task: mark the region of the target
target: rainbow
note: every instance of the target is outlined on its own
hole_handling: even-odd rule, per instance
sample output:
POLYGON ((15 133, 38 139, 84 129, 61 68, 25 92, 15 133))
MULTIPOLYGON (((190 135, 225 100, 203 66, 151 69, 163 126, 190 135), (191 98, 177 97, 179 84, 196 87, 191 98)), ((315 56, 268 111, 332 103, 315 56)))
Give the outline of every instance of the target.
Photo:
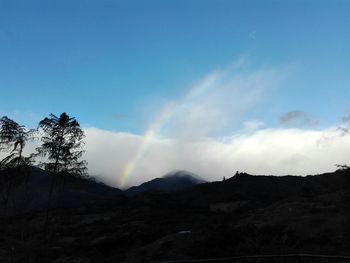
POLYGON ((218 76, 217 72, 213 72, 215 73, 209 75, 201 82, 197 85, 190 89, 184 98, 182 103, 171 103, 167 104, 161 113, 158 117, 149 127, 146 131, 144 135, 141 143, 136 153, 127 163, 122 171, 122 175, 119 177, 119 181, 118 185, 122 188, 126 186, 128 179, 133 173, 135 169, 144 156, 152 142, 156 137, 163 125, 164 125, 180 110, 186 107, 190 103, 197 98, 210 89, 216 86, 215 84, 218 76))
POLYGON ((123 170, 122 175, 119 180, 119 186, 123 188, 126 184, 129 177, 133 172, 135 169, 137 165, 143 157, 149 147, 164 123, 168 120, 173 113, 174 111, 174 104, 168 104, 163 111, 159 116, 155 122, 148 128, 143 137, 142 143, 140 144, 139 148, 133 158, 130 159, 127 163, 123 170))

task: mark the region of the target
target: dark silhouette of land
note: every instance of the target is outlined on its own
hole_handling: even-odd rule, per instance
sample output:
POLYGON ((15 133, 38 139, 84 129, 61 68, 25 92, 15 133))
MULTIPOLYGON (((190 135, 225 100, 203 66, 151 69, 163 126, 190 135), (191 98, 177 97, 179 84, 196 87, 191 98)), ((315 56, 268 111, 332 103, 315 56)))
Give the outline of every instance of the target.
MULTIPOLYGON (((41 200, 41 192, 47 193, 51 175, 39 168, 32 168, 28 186, 29 204, 24 205, 20 210, 9 210, 6 216, 0 218, 0 262, 159 262, 167 260, 212 258, 248 255, 305 253, 309 254, 350 255, 350 212, 350 170, 345 167, 333 173, 302 177, 296 176, 256 176, 240 173, 220 182, 205 183, 189 185, 179 190, 163 188, 149 189, 134 195, 84 178, 67 178, 65 188, 56 187, 52 204, 50 226, 47 241, 43 244, 43 229, 45 221, 45 199, 41 200)), ((176 185, 176 177, 170 177, 176 185)), ((308 259, 302 262, 318 262, 308 259)), ((270 260, 261 262, 282 262, 270 260)), ((287 259, 283 262, 295 262, 287 259)))

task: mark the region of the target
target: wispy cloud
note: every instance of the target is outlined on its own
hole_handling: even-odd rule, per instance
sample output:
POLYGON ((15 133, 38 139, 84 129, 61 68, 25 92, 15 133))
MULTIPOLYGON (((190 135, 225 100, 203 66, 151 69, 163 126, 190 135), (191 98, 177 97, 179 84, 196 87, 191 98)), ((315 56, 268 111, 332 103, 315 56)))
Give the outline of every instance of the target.
POLYGON ((303 111, 295 110, 297 111, 290 111, 283 114, 279 119, 279 125, 286 127, 304 128, 307 127, 315 127, 319 124, 318 120, 312 117, 307 113, 303 111))
POLYGON ((237 62, 226 68, 217 70, 207 75, 199 82, 190 89, 184 98, 174 102, 174 110, 172 116, 163 126, 162 133, 168 136, 178 138, 197 138, 203 136, 208 136, 216 135, 238 124, 238 121, 242 121, 244 114, 253 109, 278 87, 279 83, 289 74, 288 70, 282 68, 278 70, 271 68, 260 69, 252 71, 247 71, 246 68, 247 61, 243 58, 237 62))

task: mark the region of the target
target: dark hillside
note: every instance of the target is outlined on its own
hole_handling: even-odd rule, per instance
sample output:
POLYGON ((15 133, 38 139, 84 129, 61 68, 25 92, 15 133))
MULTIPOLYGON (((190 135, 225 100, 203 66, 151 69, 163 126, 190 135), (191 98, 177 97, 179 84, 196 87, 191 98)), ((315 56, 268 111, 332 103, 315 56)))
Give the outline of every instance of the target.
POLYGON ((291 199, 318 195, 338 191, 345 191, 350 188, 350 171, 338 171, 334 173, 303 177, 299 176, 265 176, 251 175, 243 173, 239 174, 221 182, 216 182, 199 185, 187 191, 183 192, 180 198, 195 203, 209 204, 215 202, 222 202, 238 200, 247 200, 264 204, 269 204, 286 199, 291 199))
MULTIPOLYGON (((62 262, 160 262, 165 260, 209 258, 244 255, 304 253, 316 254, 349 255, 350 239, 350 174, 349 169, 332 173, 306 177, 286 176, 255 176, 240 174, 221 182, 199 184, 189 188, 174 192, 147 191, 130 198, 96 198, 106 189, 109 197, 115 193, 109 189, 87 181, 85 190, 67 190, 66 201, 83 199, 90 200, 95 198, 94 202, 85 202, 76 208, 54 209, 50 223, 50 237, 44 246, 42 242, 44 213, 34 214, 23 221, 23 217, 19 216, 9 219, 3 218, 0 225, 0 262, 62 262), (15 255, 11 258, 11 247, 14 247, 15 255)), ((43 179, 38 177, 38 182, 43 179)))
MULTIPOLYGON (((101 183, 97 183, 89 179, 81 179, 68 175, 66 176, 57 176, 54 183, 53 200, 52 204, 53 208, 58 207, 64 208, 77 207, 90 202, 94 202, 100 199, 120 197, 123 196, 123 192, 118 189, 110 187, 101 183)), ((23 213, 33 211, 38 211, 45 210, 50 186, 51 185, 52 175, 36 167, 31 167, 28 176, 24 175, 20 179, 15 185, 11 199, 14 201, 9 202, 9 213, 23 213)), ((2 206, 0 209, 0 215, 3 208, 2 206)))

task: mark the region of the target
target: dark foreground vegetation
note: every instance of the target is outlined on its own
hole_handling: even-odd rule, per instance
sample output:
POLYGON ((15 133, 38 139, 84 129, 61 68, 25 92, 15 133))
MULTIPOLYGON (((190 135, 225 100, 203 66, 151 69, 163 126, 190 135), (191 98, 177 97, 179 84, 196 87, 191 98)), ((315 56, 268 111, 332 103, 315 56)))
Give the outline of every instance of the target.
POLYGON ((0 227, 0 262, 159 262, 172 259, 191 259, 221 257, 244 255, 304 253, 338 255, 349 255, 350 239, 350 172, 346 169, 334 173, 304 177, 289 176, 281 177, 240 174, 221 182, 201 184, 178 192, 147 192, 131 197, 125 197, 122 192, 90 181, 78 182, 68 181, 64 192, 55 192, 58 198, 52 205, 49 230, 44 233, 46 212, 34 206, 25 213, 2 216, 0 227))
POLYGON ((35 153, 23 157, 23 148, 35 131, 28 130, 9 119, 2 118, 0 140, 3 150, 9 154, 1 161, 0 178, 1 205, 0 210, 0 262, 81 262, 161 262, 166 260, 216 258, 245 255, 277 254, 281 255, 296 253, 336 255, 350 255, 350 168, 343 165, 334 173, 303 177, 291 176, 252 176, 241 172, 228 179, 218 182, 197 184, 199 179, 194 179, 188 176, 170 177, 165 180, 157 179, 126 192, 97 183, 86 175, 86 163, 81 160, 84 135, 75 119, 64 113, 58 117, 51 115, 40 122, 39 127, 41 145, 35 153))

